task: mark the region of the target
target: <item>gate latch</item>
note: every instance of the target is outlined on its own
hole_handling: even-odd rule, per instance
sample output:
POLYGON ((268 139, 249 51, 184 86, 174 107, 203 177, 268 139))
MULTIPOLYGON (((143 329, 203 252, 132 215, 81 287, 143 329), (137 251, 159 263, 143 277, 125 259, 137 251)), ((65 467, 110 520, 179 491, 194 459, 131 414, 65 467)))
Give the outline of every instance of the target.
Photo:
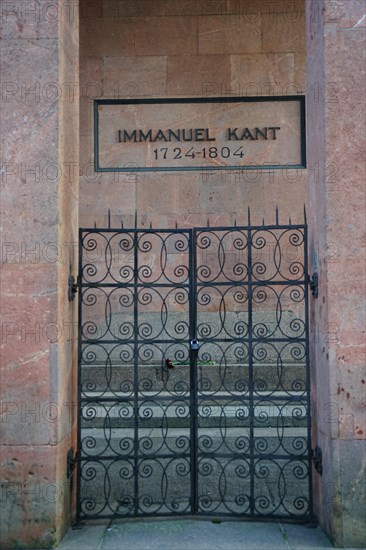
POLYGON ((195 339, 190 341, 190 347, 191 351, 198 351, 200 347, 200 345, 197 339, 195 339))

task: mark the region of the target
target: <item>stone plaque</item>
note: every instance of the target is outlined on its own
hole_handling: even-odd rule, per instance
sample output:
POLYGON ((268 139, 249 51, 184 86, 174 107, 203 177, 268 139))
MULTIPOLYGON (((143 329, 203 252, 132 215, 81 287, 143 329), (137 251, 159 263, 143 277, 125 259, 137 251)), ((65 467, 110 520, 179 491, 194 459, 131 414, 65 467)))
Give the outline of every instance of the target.
POLYGON ((306 168, 305 139, 305 96, 286 96, 281 97, 253 97, 195 98, 116 100, 96 100, 94 106, 95 168, 97 172, 109 171, 113 172, 235 170, 293 168, 306 168))

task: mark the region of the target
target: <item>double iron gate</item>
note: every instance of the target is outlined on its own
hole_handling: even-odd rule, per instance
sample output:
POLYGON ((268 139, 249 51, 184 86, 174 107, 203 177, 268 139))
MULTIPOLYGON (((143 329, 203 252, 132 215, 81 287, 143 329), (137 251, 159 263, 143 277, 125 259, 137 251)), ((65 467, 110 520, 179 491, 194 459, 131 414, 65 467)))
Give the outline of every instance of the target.
POLYGON ((192 515, 289 518, 306 519, 311 517, 311 472, 308 319, 307 225, 277 225, 164 230, 126 229, 81 229, 79 267, 79 448, 78 509, 79 519, 136 516, 192 515))

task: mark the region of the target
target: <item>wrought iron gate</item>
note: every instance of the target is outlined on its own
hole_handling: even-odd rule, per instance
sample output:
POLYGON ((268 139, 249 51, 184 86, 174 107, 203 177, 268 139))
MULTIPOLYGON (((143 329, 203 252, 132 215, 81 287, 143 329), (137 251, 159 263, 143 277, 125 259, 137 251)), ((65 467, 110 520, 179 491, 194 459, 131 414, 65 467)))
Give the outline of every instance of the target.
POLYGON ((277 225, 164 230, 126 229, 81 229, 79 263, 79 445, 78 518, 102 518, 135 516, 200 515, 307 519, 312 516, 309 378, 307 225, 277 225))

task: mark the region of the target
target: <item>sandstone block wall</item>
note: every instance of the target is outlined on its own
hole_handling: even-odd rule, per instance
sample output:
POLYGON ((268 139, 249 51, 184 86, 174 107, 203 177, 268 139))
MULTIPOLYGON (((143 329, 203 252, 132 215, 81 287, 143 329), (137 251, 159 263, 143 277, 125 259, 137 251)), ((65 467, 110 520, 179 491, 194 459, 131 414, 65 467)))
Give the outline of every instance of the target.
POLYGON ((314 489, 316 514, 337 546, 366 546, 365 517, 366 419, 365 318, 365 166, 363 159, 365 107, 365 3, 361 1, 307 1, 307 20, 308 84, 312 91, 308 96, 308 127, 316 128, 316 132, 310 134, 308 143, 309 165, 318 166, 316 171, 309 171, 309 220, 312 269, 319 272, 319 298, 312 303, 312 357, 314 445, 318 444, 323 449, 323 476, 316 475, 314 489))
POLYGON ((74 244, 77 240, 78 214, 78 180, 70 174, 69 166, 78 166, 79 138, 78 118, 79 102, 69 97, 69 87, 78 88, 78 10, 70 12, 56 1, 20 2, 14 0, 1 4, 1 227, 1 416, 0 420, 1 434, 0 468, 1 480, 1 525, 0 544, 1 548, 26 547, 49 548, 59 540, 71 521, 71 503, 73 498, 66 472, 66 455, 71 446, 75 446, 74 423, 76 343, 72 328, 75 321, 75 308, 68 300, 67 282, 70 271, 75 273, 74 244))
POLYGON ((273 223, 277 204, 284 220, 302 221, 304 205, 307 201, 306 170, 293 170, 203 173, 198 172, 162 173, 93 173, 93 129, 92 100, 98 98, 191 97, 306 94, 305 37, 305 6, 303 1, 270 3, 254 1, 193 2, 189 0, 154 1, 140 0, 130 3, 107 0, 90 2, 81 2, 80 53, 81 108, 80 131, 81 161, 80 196, 80 225, 86 227, 96 221, 100 227, 107 223, 107 209, 111 208, 112 224, 119 226, 122 220, 126 228, 133 226, 136 209, 140 228, 151 224, 156 228, 174 227, 176 220, 180 228, 206 224, 208 218, 211 225, 246 223, 247 206, 252 207, 252 222, 262 223, 263 217, 273 223))

